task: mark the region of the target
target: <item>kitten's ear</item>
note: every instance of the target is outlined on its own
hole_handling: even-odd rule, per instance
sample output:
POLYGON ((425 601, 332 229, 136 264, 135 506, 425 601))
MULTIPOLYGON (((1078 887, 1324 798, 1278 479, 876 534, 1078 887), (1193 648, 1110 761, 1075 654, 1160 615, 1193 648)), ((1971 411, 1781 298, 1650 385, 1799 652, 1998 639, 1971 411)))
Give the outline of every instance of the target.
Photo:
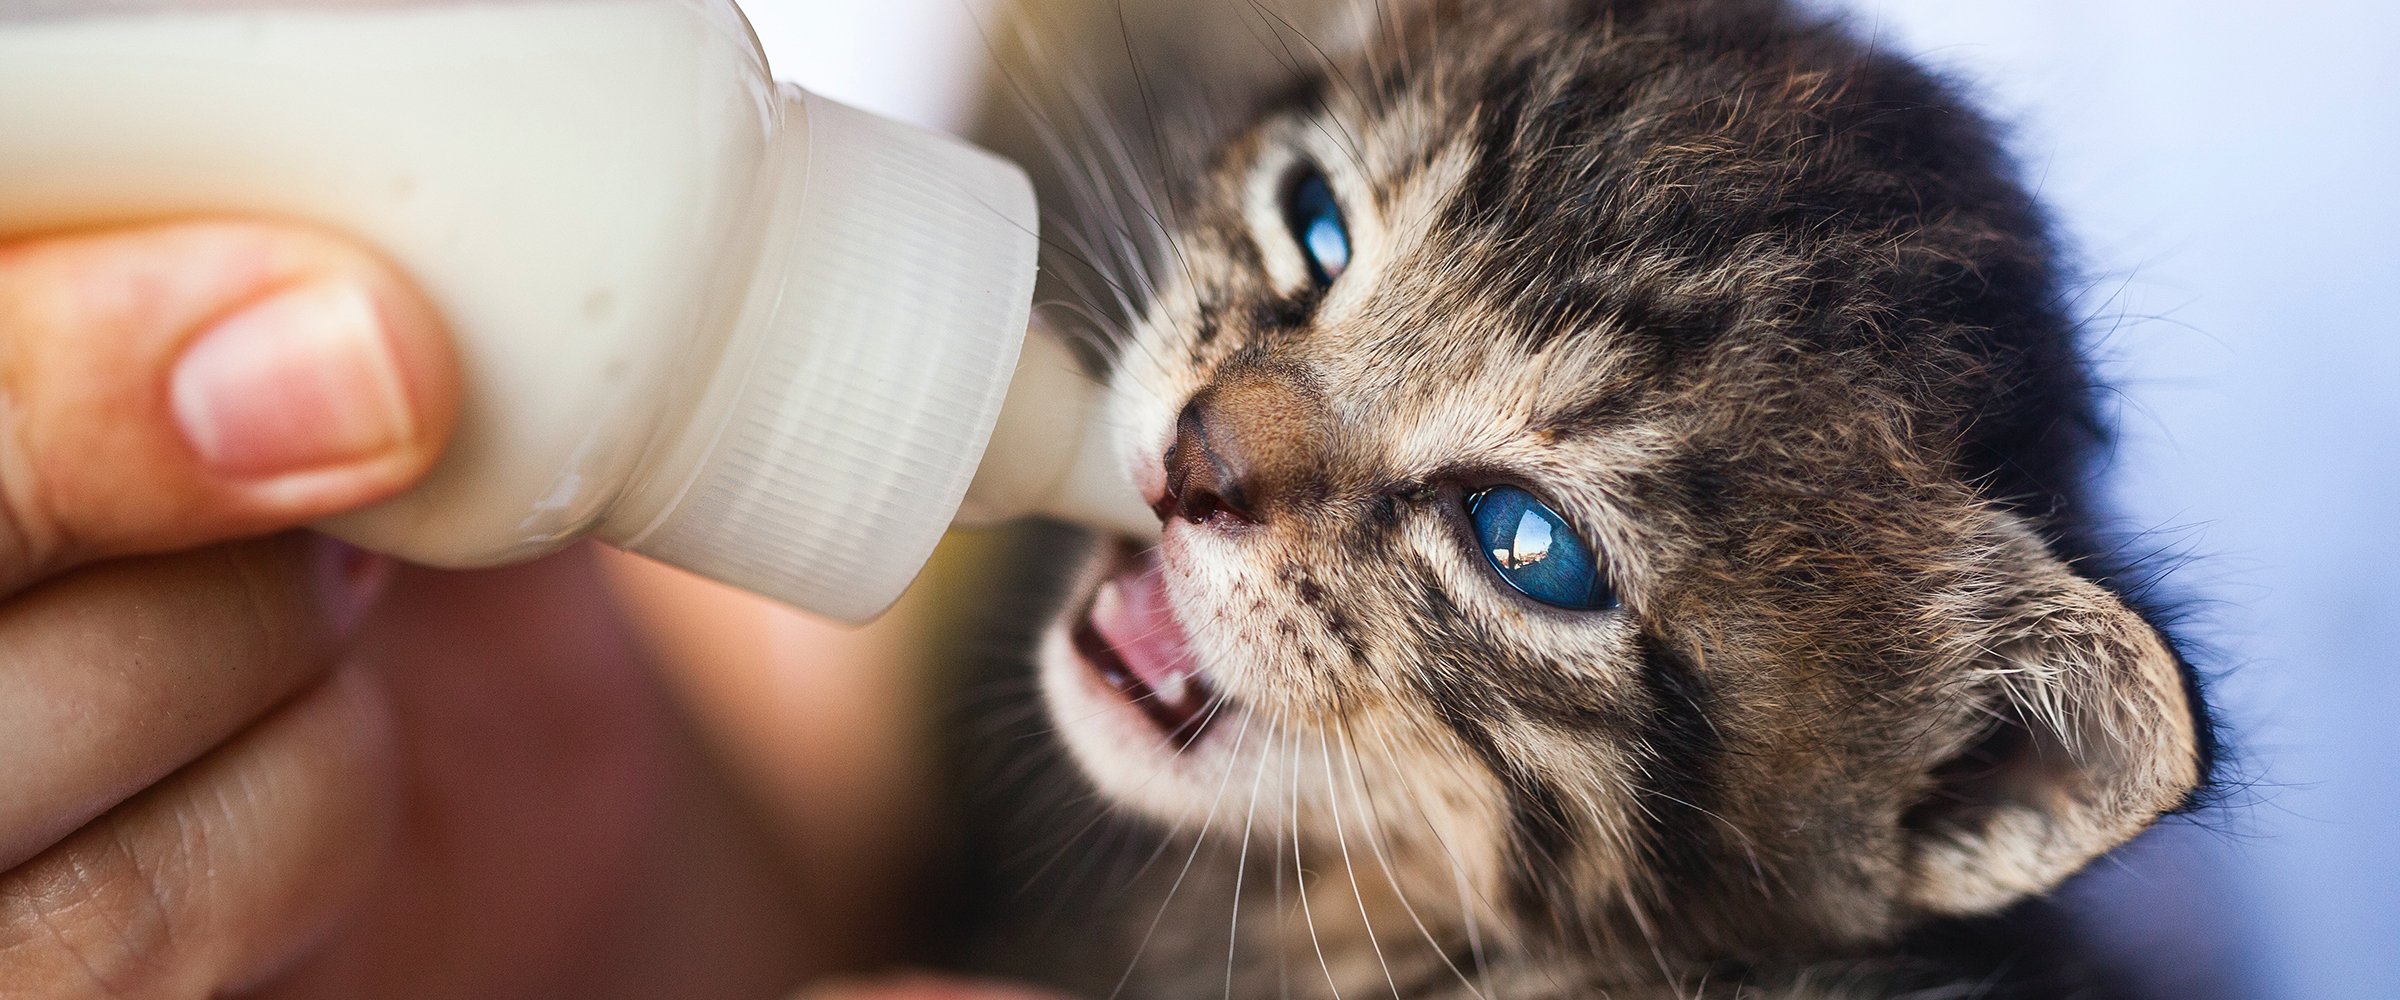
POLYGON ((1937 913, 1982 913, 2053 886, 2094 857, 2132 837, 2162 814, 2182 806, 2201 780, 2204 738, 2179 659, 2159 632, 2106 589, 2080 577, 2035 545, 2003 546, 2024 553, 1979 618, 1967 655, 1978 666, 1961 696, 1978 699, 1972 710, 1984 725, 1933 770, 1934 789, 1904 820, 1914 841, 1907 902, 1937 913))

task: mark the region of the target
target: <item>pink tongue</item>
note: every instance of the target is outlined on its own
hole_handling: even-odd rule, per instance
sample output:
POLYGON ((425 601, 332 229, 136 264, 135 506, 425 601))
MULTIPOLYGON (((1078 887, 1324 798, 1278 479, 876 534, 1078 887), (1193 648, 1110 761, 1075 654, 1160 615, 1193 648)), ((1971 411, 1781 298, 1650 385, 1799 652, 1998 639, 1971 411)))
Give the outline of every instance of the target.
POLYGON ((1133 567, 1107 583, 1090 615, 1090 623, 1136 678, 1170 703, 1183 697, 1186 679, 1195 672, 1184 631, 1177 622, 1166 598, 1162 569, 1156 551, 1144 553, 1133 567))

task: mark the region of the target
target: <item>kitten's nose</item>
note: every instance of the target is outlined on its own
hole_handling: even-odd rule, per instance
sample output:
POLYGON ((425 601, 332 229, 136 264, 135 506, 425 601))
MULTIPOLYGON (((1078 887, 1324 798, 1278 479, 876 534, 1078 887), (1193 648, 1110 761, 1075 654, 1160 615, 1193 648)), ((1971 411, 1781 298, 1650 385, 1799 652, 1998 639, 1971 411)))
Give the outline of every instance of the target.
POLYGON ((1162 520, 1177 517, 1198 524, 1217 518, 1260 524, 1303 499, 1321 493, 1324 416, 1313 392, 1295 377, 1252 364, 1230 366, 1185 406, 1177 421, 1175 440, 1165 456, 1166 494, 1157 507, 1162 520))

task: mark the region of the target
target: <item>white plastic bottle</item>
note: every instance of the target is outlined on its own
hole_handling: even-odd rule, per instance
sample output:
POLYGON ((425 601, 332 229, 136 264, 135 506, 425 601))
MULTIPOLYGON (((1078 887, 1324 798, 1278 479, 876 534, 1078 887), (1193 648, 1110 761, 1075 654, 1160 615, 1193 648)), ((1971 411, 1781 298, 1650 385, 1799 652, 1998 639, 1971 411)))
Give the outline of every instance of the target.
MULTIPOLYGON (((443 311, 459 342, 469 391, 453 448, 419 490, 329 527, 369 547, 440 566, 487 566, 532 558, 587 534, 846 621, 884 609, 916 574, 968 491, 1018 364, 1034 280, 1037 221, 1031 188, 1015 167, 949 138, 892 123, 777 83, 732 0, 0 0, 0 237, 199 214, 304 219, 364 238, 408 271, 443 311)), ((1027 357, 1007 427, 969 506, 990 518, 1045 509, 1132 526, 1145 516, 1102 448, 1083 444, 1089 395, 1062 349, 1045 344, 1027 357)))

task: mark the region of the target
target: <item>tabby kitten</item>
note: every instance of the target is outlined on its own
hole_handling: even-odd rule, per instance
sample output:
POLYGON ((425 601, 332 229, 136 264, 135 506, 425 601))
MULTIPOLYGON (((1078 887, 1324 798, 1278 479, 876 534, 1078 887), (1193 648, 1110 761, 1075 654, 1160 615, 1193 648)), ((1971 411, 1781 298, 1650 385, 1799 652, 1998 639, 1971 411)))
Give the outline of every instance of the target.
MULTIPOLYGON (((2043 222, 1978 116, 1937 79, 1833 25, 1767 0, 1101 1, 1025 8, 989 137, 1027 163, 1047 162, 1054 293, 1122 337, 1106 351, 1123 462, 1166 526, 1141 548, 1106 546, 1066 595, 1037 657, 1051 725, 1103 805, 1051 802, 1006 832, 1027 844, 985 952, 999 966, 1099 997, 1878 997, 1959 984, 1919 943, 2049 888, 2190 798, 2209 767, 2209 734, 2178 654, 2118 593, 2087 520, 2086 458, 2101 437, 2043 222)), ((2066 968, 2040 961, 2015 979, 2038 995, 2073 995, 2066 968)))

